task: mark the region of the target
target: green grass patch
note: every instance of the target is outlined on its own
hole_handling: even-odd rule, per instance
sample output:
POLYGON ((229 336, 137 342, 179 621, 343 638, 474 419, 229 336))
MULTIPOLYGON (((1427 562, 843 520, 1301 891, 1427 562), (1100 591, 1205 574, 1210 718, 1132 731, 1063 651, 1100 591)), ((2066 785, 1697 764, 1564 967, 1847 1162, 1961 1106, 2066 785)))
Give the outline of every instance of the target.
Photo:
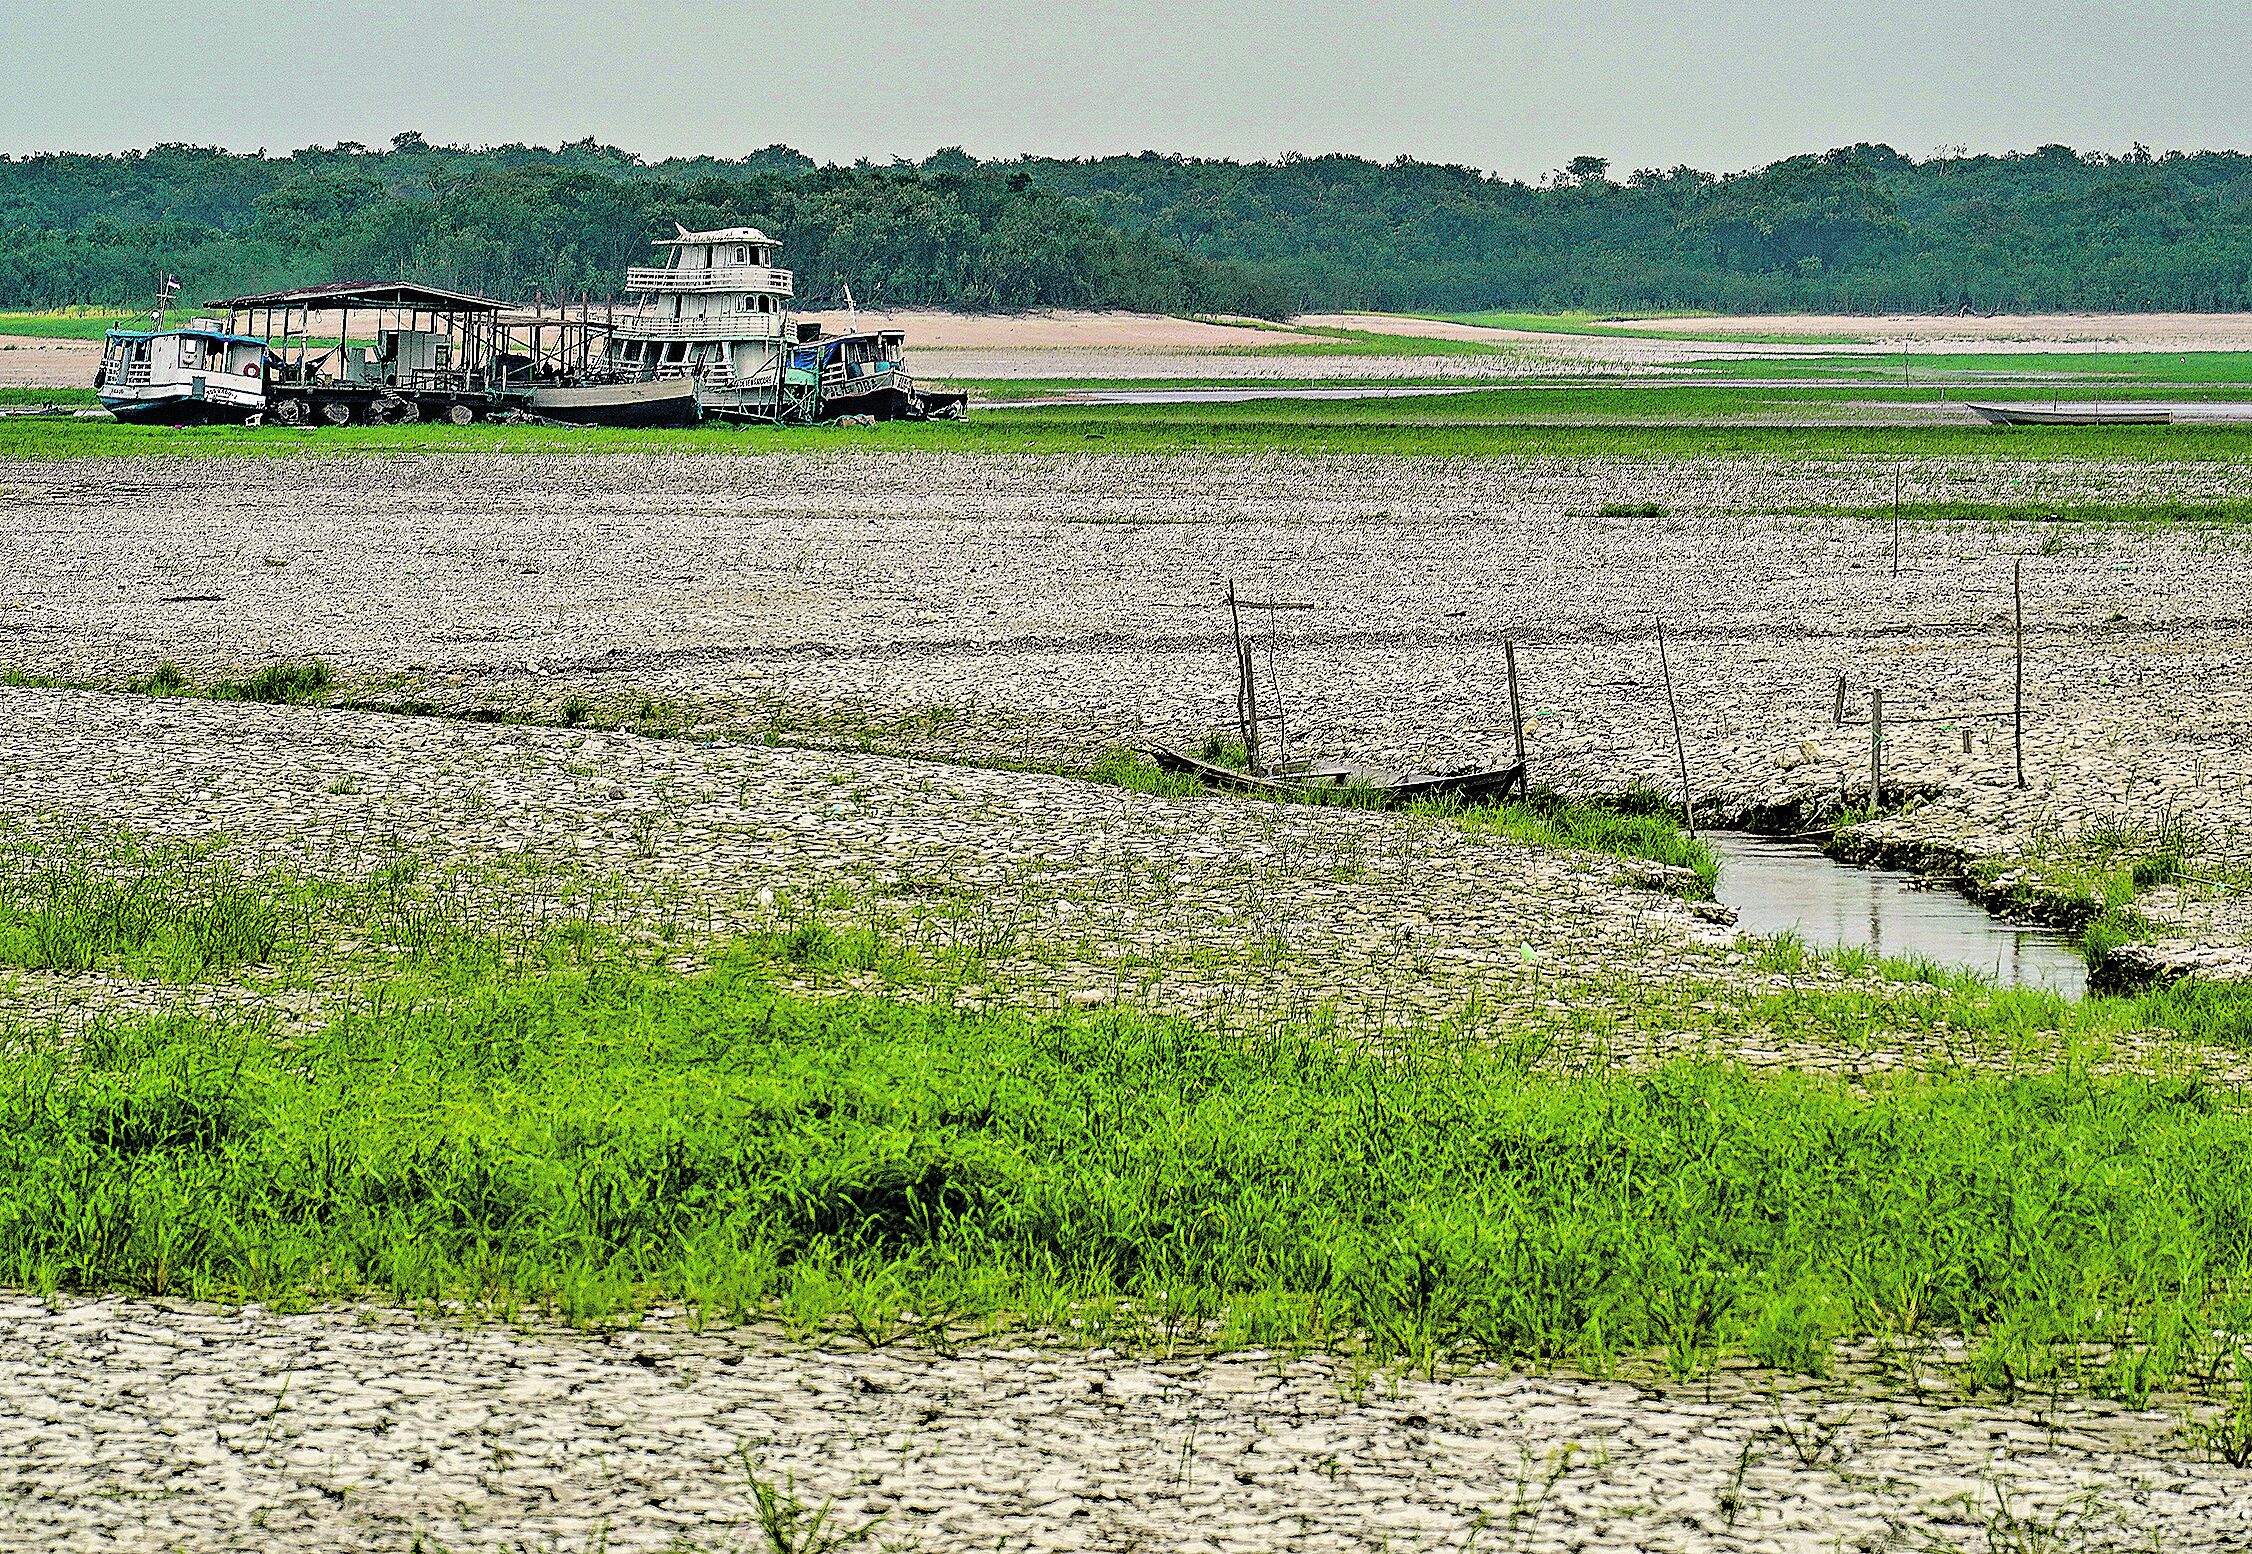
POLYGON ((94 392, 89 388, 58 387, 54 388, 20 387, 0 387, 0 405, 11 406, 51 405, 78 408, 90 407, 97 402, 94 392))
POLYGON ((1711 896, 1718 876, 1718 861, 1706 846, 1681 828, 1677 805, 1655 793, 1622 805, 1604 804, 1536 791, 1529 801, 1463 806, 1452 813, 1472 834, 1497 834, 1540 846, 1597 852, 1624 858, 1647 860, 1690 871, 1698 879, 1703 896, 1711 896))
POLYGON ((772 946, 744 946, 689 977, 611 963, 520 976, 401 981, 299 1039, 192 1016, 116 1019, 67 1042, 13 1042, 0 1076, 0 1277, 17 1287, 281 1300, 361 1294, 551 1307, 585 1321, 681 1300, 714 1317, 768 1316, 888 1342, 926 1323, 1050 1330, 1087 1341, 1329 1347, 1424 1363, 1448 1356, 1592 1365, 1652 1354, 1689 1373, 1729 1356, 1818 1371, 1841 1340, 1971 1333, 1977 1375, 2018 1385, 2066 1372, 2127 1396, 2200 1371, 2252 1314, 2252 1117, 2195 1083, 2056 1075, 1893 1077, 1860 1085, 1687 1061, 1636 1076, 1536 1074, 1502 1045, 1429 1032, 1365 1051, 1309 1027, 1248 1034, 1123 1013, 1044 1017, 786 990, 772 946))
POLYGON ((258 880, 189 848, 131 848, 112 852, 95 868, 74 850, 0 847, 0 965, 67 973, 101 971, 188 981, 268 960, 301 917, 302 897, 277 876, 258 880))
MULTIPOLYGON (((0 311, 0 336, 65 340, 102 340, 110 329, 152 329, 151 310, 116 307, 74 307, 65 309, 0 311)), ((165 328, 183 328, 197 315, 186 310, 167 311, 165 328)))
POLYGON ((240 680, 224 679, 198 684, 170 661, 160 663, 147 676, 130 679, 126 688, 137 694, 191 696, 220 701, 242 701, 290 705, 316 704, 324 701, 333 681, 327 665, 317 658, 309 661, 269 664, 240 680))
POLYGON ((1704 389, 1710 400, 1665 402, 1656 390, 1606 390, 1621 403, 1571 402, 1572 390, 1499 390, 1407 400, 1271 401, 1227 405, 1077 406, 976 412, 967 423, 887 423, 871 428, 784 429, 714 426, 676 432, 444 424, 340 429, 174 428, 31 418, 0 419, 0 457, 35 459, 172 456, 191 458, 366 456, 460 452, 485 454, 716 453, 750 455, 840 450, 957 452, 975 454, 1386 454, 1441 457, 1540 457, 1856 459, 1914 457, 2238 462, 2252 456, 2252 426, 2222 425, 2003 428, 1969 424, 1897 425, 1762 424, 1727 419, 1751 408, 1741 391, 1704 389))
MULTIPOLYGON (((1420 800, 1403 807, 1407 813, 1456 821, 1473 834, 1503 836, 1535 845, 1652 861, 1691 871, 1709 896, 1717 877, 1717 861, 1707 847, 1681 829, 1673 803, 1656 793, 1636 793, 1617 805, 1573 798, 1548 790, 1536 790, 1527 800, 1466 804, 1450 798, 1420 800)), ((1194 778, 1167 773, 1139 752, 1113 748, 1080 775, 1137 791, 1169 797, 1190 797, 1215 793, 1194 778)), ((1363 785, 1307 787, 1298 800, 1316 806, 1359 808, 1389 807, 1383 791, 1363 785)), ((1236 771, 1248 770, 1248 757, 1240 740, 1215 732, 1199 743, 1197 758, 1236 771)), ((1230 793, 1237 800, 1258 796, 1230 793)))

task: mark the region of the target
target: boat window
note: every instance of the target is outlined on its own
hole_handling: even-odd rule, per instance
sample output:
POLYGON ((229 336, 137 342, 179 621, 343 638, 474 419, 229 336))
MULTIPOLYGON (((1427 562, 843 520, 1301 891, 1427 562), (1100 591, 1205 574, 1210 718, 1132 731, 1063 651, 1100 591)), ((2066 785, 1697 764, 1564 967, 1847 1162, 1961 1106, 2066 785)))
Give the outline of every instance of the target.
POLYGON ((747 262, 747 249, 739 246, 735 252, 735 259, 736 263, 741 264, 747 262))

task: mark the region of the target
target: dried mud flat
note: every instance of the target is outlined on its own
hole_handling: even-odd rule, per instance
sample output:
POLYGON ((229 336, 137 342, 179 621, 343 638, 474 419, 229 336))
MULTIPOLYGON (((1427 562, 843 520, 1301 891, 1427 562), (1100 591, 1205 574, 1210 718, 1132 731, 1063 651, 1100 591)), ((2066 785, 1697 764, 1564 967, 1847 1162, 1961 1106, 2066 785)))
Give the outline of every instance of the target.
MULTIPOLYGON (((1665 615, 1697 787, 1709 813, 1781 812, 1834 799, 1862 779, 1866 731, 1832 726, 1834 679, 1883 684, 1897 725, 1891 773, 1938 796, 1895 826, 1906 839, 2003 850, 2102 815, 2185 814, 2239 847, 2252 777, 2240 540, 2208 530, 1917 525, 1892 578, 1888 526, 1821 510, 1890 500, 1892 466, 1506 460, 621 457, 28 464, 0 468, 0 669, 115 686, 167 659, 204 678, 318 653, 355 701, 557 718, 574 697, 630 722, 653 700, 717 741, 26 686, 0 688, 0 816, 19 826, 229 834, 254 855, 349 871, 405 850, 626 877, 654 911, 738 926, 819 889, 960 906, 946 927, 1047 949, 995 967, 1027 997, 1203 1009, 1224 998, 1332 1000, 1363 1019, 1484 988, 1503 1013, 1575 1004, 1557 969, 1586 962, 1749 989, 1759 980, 1722 928, 1609 860, 1549 853, 1396 816, 1158 798, 958 759, 1072 760, 1119 742, 1187 739, 1226 717, 1220 579, 1318 608, 1277 614, 1280 685, 1306 744, 1400 765, 1507 748, 1498 642, 1520 641, 1538 774, 1593 791, 1667 780, 1673 756, 1647 621, 1665 615), (2030 600, 2032 789, 2019 793, 1991 711, 2008 686, 2006 577, 2022 558, 2030 600)), ((557 1547, 759 1546, 737 1452, 915 1549, 2226 1549, 2246 1542, 2252 1482, 2183 1439, 2178 1410, 2003 1402, 1869 1371, 1817 1386, 1744 1372, 1682 1387, 1486 1374, 1356 1384, 1319 1361, 1187 1356, 1160 1361, 1027 1347, 845 1352, 664 1322, 612 1338, 353 1310, 288 1315, 130 1301, 0 1302, 0 1547, 97 1548, 557 1547)), ((2252 476, 2224 469, 1968 462, 1909 464, 1910 494, 1972 500, 2245 495, 2252 476)), ((20 976, 6 990, 18 1012, 155 1006, 157 989, 20 976)), ((2190 952, 2229 956, 2248 939, 2235 896, 2159 897, 2190 952)), ((1886 1066, 1918 1054, 1780 1049, 1754 1031, 1734 1055, 1793 1066, 1886 1066)), ((288 1016, 308 989, 245 989, 288 1016)))
POLYGON ((878 1547, 1009 1551, 1706 1550, 2231 1550, 2252 1539, 2252 1472, 2200 1462, 2182 1450, 2172 1415, 2096 1404, 1979 1408, 1893 1380, 1771 1387, 1743 1375, 1678 1387, 1497 1374, 1356 1378, 1320 1361, 1258 1356, 1150 1360, 1036 1347, 839 1351, 788 1344, 755 1330, 690 1331, 666 1322, 606 1337, 449 1324, 366 1310, 227 1311, 131 1300, 40 1302, 0 1300, 0 1547, 49 1550, 409 1548, 418 1534, 440 1549, 763 1549, 742 1462, 815 1502, 834 1499, 841 1528, 883 1515, 878 1547))
POLYGON ((100 352, 100 343, 0 335, 0 387, 65 388, 90 388, 100 352))
MULTIPOLYGON (((1836 462, 903 456, 656 459, 629 456, 226 463, 17 464, 0 470, 0 666, 63 679, 120 682, 169 659, 201 678, 317 654, 367 703, 552 716, 573 698, 620 718, 654 699, 703 729, 943 756, 1053 763, 1121 744, 1189 740, 1233 717, 1221 586, 1315 607, 1259 617, 1299 748, 1397 768, 1504 757, 1511 749, 1500 641, 1517 641, 1537 776, 1582 791, 1678 786, 1652 631, 1667 620, 1693 789, 1708 818, 1786 817, 1866 796, 1868 730, 1835 722, 1838 677, 1853 719, 1881 685, 1888 712, 1886 779, 1931 800, 1888 828, 1895 837, 1977 854, 2020 852, 2093 823, 2188 819, 2225 855, 2242 854, 2252 803, 2252 633, 2239 586, 2245 538, 2196 526, 1909 524, 1894 577, 1887 520, 1895 467, 1836 462), (2027 596, 2027 788, 2017 788, 2010 735, 2012 568, 2022 562, 2027 596)), ((2252 474, 2224 467, 1983 461, 1909 461, 1898 473, 1908 498, 2012 503, 2247 495, 2252 474)), ((2155 900, 2180 926, 2172 952, 2233 958, 2252 932, 2237 896, 2155 900)))

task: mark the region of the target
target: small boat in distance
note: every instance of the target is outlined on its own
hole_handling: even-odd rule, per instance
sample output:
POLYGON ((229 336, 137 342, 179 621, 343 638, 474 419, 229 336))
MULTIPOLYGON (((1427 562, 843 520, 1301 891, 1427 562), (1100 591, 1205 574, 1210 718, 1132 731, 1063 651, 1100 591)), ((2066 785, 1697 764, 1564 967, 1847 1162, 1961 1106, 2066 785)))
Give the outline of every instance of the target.
POLYGON ((2053 425, 2076 426, 2111 425, 2169 425, 2173 418, 2171 410, 2125 404, 2113 405, 2089 404, 2053 404, 2045 407, 2024 403, 1970 403, 1967 407, 1989 423, 2000 425, 2053 425))

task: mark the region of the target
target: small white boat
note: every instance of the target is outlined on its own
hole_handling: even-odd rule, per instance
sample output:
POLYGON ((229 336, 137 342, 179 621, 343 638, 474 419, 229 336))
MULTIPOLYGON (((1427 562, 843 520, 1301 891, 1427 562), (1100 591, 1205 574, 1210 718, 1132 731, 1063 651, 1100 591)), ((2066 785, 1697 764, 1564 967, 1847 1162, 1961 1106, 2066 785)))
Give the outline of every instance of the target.
POLYGON ((2002 425, 2168 425, 2174 417, 2169 409, 2123 404, 2116 405, 2086 404, 2054 404, 2046 407, 2023 403, 1986 404, 1972 403, 1967 407, 1991 424, 2002 425))
POLYGON ((223 330, 214 320, 199 318, 186 329, 108 330, 94 383, 98 399, 117 419, 170 425, 245 421, 266 409, 265 374, 269 366, 266 340, 223 330))

